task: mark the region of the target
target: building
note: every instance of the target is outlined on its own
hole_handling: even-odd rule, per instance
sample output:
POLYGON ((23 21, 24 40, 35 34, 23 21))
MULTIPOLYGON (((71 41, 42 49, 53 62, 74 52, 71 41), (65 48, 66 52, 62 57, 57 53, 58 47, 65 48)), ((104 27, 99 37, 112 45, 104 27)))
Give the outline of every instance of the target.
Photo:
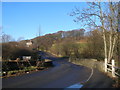
POLYGON ((28 47, 32 46, 33 42, 30 40, 26 42, 26 46, 28 47))

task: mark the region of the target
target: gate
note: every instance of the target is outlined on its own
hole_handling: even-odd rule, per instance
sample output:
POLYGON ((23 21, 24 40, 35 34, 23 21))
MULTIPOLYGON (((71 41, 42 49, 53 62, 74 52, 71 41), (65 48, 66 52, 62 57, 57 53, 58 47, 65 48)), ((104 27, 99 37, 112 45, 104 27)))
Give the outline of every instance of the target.
POLYGON ((116 77, 116 76, 120 77, 120 74, 115 71, 119 71, 120 69, 120 68, 115 66, 115 60, 113 58, 111 63, 110 65, 107 61, 107 59, 105 59, 105 72, 109 72, 108 71, 112 73, 112 77, 116 77))

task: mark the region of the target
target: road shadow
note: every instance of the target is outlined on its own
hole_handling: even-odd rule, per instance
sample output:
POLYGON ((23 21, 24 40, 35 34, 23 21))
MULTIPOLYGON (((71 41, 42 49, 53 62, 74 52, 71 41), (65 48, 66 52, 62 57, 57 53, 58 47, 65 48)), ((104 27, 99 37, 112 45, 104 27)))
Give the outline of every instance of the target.
POLYGON ((56 61, 61 60, 68 61, 69 57, 57 57, 47 52, 40 51, 38 52, 40 56, 41 54, 45 59, 49 59, 54 61, 58 60, 56 61))

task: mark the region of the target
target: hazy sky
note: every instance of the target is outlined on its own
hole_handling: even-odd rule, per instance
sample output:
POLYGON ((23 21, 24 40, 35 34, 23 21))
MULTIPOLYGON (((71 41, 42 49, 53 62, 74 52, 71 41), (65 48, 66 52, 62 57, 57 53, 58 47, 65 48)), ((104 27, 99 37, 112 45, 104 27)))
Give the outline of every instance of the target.
POLYGON ((41 34, 44 35, 49 33, 53 33, 58 31, 63 30, 65 31, 75 29, 82 28, 84 28, 80 26, 80 23, 78 24, 74 22, 73 21, 74 17, 71 17, 67 14, 69 13, 73 10, 75 6, 79 7, 81 9, 86 7, 86 3, 84 2, 49 2, 3 2, 2 5, 2 20, 3 32, 12 36, 16 40, 20 37, 24 37, 24 39, 30 39, 36 37, 36 33, 37 35, 39 28, 39 24, 41 27, 41 34))

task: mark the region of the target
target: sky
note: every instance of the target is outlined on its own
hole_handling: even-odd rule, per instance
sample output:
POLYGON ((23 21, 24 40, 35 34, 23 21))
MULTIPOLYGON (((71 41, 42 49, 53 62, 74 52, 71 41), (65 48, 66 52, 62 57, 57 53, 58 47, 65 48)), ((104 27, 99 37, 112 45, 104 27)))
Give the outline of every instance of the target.
POLYGON ((96 1, 104 2, 110 2, 108 1, 117 2, 120 0, 0 0, 3 2, 87 2, 85 1, 90 2, 98 2, 96 1))
POLYGON ((75 6, 80 8, 81 9, 86 7, 86 3, 84 2, 2 2, 2 28, 3 32, 10 35, 16 40, 20 37, 24 37, 24 39, 30 39, 34 38, 38 35, 39 27, 40 27, 41 36, 42 35, 48 34, 50 33, 54 33, 61 30, 65 31, 82 28, 80 23, 78 24, 73 21, 74 17, 69 16, 68 14, 71 13, 75 6))

